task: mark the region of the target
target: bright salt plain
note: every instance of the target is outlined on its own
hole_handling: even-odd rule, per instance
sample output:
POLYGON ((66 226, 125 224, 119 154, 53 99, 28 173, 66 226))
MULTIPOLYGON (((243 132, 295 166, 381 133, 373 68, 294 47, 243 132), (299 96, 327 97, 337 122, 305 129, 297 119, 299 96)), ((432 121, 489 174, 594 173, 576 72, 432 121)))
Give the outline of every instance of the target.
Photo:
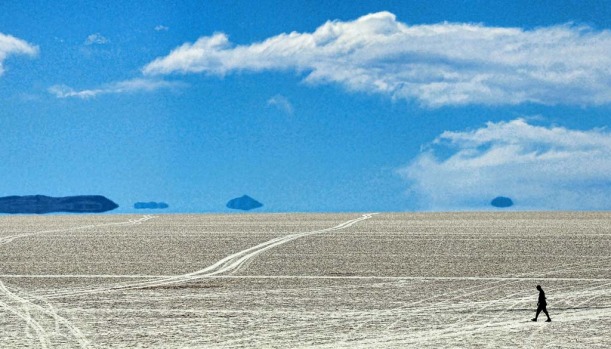
POLYGON ((402 214, 383 213, 371 215, 345 214, 172 215, 138 216, 116 215, 88 216, 0 216, 0 348, 282 348, 305 347, 334 348, 478 347, 516 347, 611 348, 611 213, 450 213, 402 214), (546 292, 553 323, 531 322, 536 306, 536 284, 541 284, 546 292))

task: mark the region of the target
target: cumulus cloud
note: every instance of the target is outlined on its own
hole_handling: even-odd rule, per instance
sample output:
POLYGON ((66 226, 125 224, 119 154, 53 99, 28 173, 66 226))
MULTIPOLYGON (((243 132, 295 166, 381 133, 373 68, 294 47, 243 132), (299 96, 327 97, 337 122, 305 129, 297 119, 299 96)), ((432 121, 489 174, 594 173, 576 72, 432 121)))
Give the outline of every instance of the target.
POLYGON ((166 56, 157 58, 142 69, 145 74, 198 73, 221 75, 237 71, 249 71, 284 70, 304 73, 306 83, 337 83, 352 91, 379 93, 400 99, 413 100, 430 107, 449 105, 483 104, 496 105, 525 103, 594 105, 611 103, 611 32, 607 30, 598 31, 584 26, 562 25, 525 30, 520 28, 490 27, 479 24, 457 23, 444 23, 429 25, 408 25, 396 20, 394 13, 380 12, 361 17, 353 21, 328 21, 311 33, 285 33, 248 45, 233 45, 224 32, 201 37, 193 43, 186 43, 176 48, 166 56))
POLYGON ((39 51, 37 46, 31 44, 21 39, 17 38, 13 36, 0 33, 0 76, 4 73, 3 63, 6 58, 12 55, 24 55, 33 56, 37 55, 39 51))
POLYGON ((86 45, 103 45, 109 43, 110 41, 105 37, 99 33, 95 33, 88 36, 84 43, 86 45))
POLYGON ((267 102, 267 106, 272 106, 283 112, 288 115, 292 115, 293 113, 293 107, 289 100, 285 97, 279 94, 277 94, 269 99, 267 102))
POLYGON ((505 195, 513 199, 517 209, 611 209, 611 134, 604 129, 574 130, 561 127, 548 127, 531 125, 522 118, 508 122, 490 123, 477 130, 458 132, 446 131, 438 137, 413 161, 399 172, 410 184, 411 198, 417 200, 422 209, 439 210, 470 209, 482 209, 496 196, 505 195))
POLYGON ((154 30, 157 31, 168 31, 169 29, 169 27, 162 25, 159 25, 155 26, 154 30))
POLYGON ((98 88, 92 89, 77 90, 65 85, 57 85, 51 86, 47 91, 59 98, 75 98, 86 99, 95 97, 99 95, 108 94, 116 94, 142 92, 152 92, 161 89, 173 89, 182 87, 184 84, 179 82, 151 79, 136 78, 136 79, 127 80, 104 85, 98 88))

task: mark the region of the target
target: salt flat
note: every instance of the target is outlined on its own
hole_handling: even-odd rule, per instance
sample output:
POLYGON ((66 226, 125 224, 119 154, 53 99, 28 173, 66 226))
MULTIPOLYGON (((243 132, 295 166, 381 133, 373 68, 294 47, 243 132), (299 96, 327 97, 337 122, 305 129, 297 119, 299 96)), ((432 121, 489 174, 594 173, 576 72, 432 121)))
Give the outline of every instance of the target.
POLYGON ((479 347, 521 347, 602 348, 611 347, 611 267, 611 213, 563 212, 555 213, 438 213, 314 214, 0 216, 0 348, 284 348, 301 347, 332 348, 479 347), (552 323, 530 322, 536 308, 537 284, 541 284, 547 295, 552 323))

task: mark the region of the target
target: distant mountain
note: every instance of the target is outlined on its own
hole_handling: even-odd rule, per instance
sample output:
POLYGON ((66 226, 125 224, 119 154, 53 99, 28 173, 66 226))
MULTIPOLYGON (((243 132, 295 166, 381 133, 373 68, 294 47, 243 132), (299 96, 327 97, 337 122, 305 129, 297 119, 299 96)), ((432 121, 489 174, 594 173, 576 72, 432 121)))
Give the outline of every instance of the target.
POLYGON ((495 198, 491 201, 491 205, 495 207, 502 208, 510 207, 514 205, 513 200, 507 197, 500 196, 495 198))
POLYGON ((96 195, 89 195, 58 197, 52 197, 41 195, 30 195, 26 196, 12 196, 0 197, 0 213, 21 214, 40 214, 58 212, 85 213, 99 213, 109 211, 120 207, 115 203, 104 196, 96 195))
POLYGON ((263 206, 263 204, 252 198, 247 195, 243 195, 242 197, 231 199, 226 205, 226 207, 233 209, 245 210, 249 210, 261 207, 263 206))
POLYGON ((169 207, 170 206, 166 203, 162 202, 137 202, 133 205, 135 209, 164 209, 169 207))

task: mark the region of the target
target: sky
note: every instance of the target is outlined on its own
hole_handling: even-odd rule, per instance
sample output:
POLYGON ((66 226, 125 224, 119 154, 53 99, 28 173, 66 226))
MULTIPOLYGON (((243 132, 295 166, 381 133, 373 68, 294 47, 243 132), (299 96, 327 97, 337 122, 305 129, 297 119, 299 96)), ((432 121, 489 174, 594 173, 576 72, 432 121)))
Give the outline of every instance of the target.
POLYGON ((611 210, 611 54, 611 8, 606 1, 258 1, 28 1, 0 1, 0 196, 40 194, 54 196, 103 194, 120 205, 117 213, 139 212, 132 207, 137 202, 168 202, 166 212, 229 212, 226 201, 246 194, 265 204, 256 212, 451 211, 494 210, 489 201, 498 196, 510 197, 514 203, 510 210, 611 210))

